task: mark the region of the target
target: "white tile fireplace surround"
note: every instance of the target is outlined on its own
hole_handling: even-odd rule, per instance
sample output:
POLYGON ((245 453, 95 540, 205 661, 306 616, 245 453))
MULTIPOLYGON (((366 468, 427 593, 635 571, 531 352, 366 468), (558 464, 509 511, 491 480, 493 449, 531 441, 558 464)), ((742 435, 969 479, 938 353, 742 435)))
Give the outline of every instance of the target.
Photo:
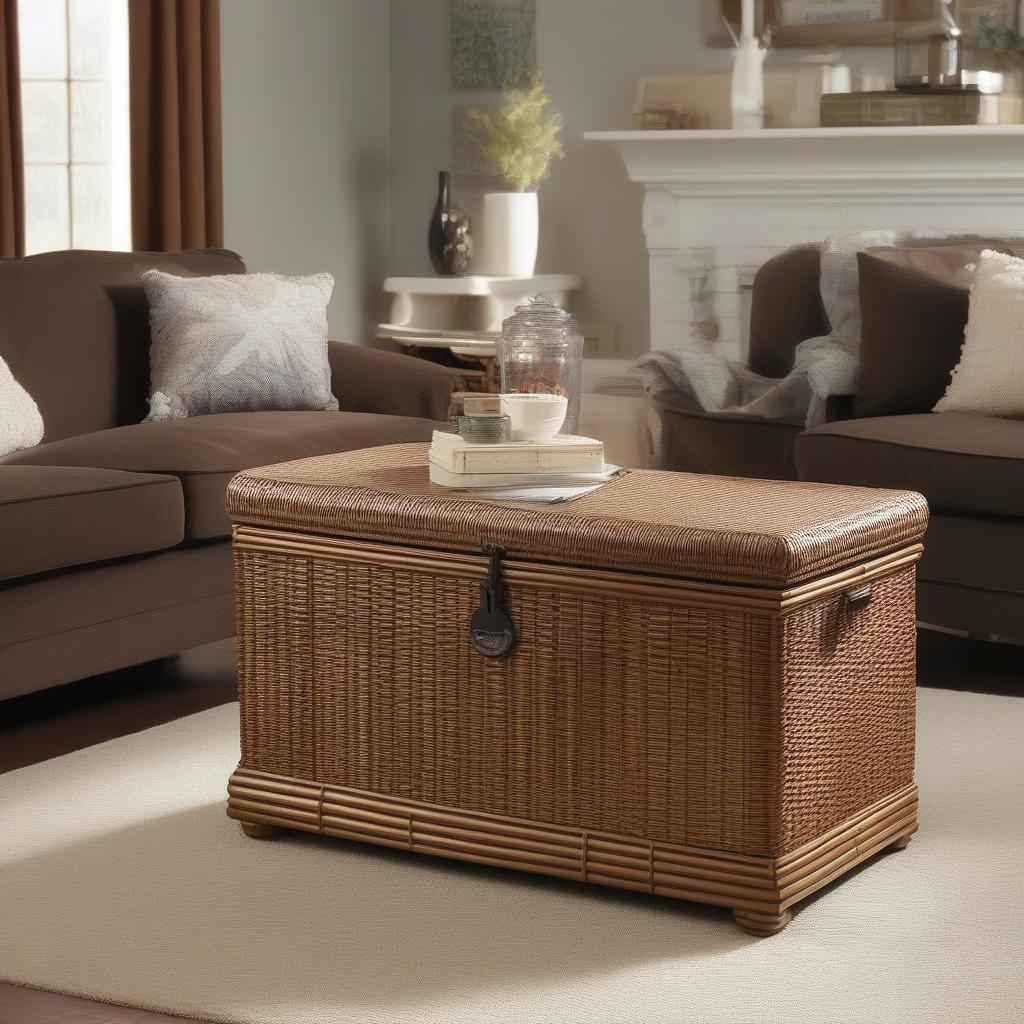
POLYGON ((820 241, 829 233, 880 228, 921 228, 1002 234, 1024 232, 1024 125, 955 127, 671 131, 590 132, 585 139, 613 145, 623 157, 630 180, 644 184, 643 224, 650 268, 651 348, 704 348, 733 358, 745 356, 747 295, 755 269, 776 252, 796 243, 820 241))

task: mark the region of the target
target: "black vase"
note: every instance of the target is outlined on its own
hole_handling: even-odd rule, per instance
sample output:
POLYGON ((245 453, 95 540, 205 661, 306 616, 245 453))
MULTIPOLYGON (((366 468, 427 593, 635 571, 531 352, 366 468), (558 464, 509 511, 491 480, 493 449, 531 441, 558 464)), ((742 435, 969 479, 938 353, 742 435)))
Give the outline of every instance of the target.
POLYGON ((468 271, 473 251, 469 217, 463 210, 450 204, 450 173, 442 170, 439 174, 438 197, 431 217, 428 235, 428 247, 432 266, 438 274, 448 276, 462 276, 468 271))

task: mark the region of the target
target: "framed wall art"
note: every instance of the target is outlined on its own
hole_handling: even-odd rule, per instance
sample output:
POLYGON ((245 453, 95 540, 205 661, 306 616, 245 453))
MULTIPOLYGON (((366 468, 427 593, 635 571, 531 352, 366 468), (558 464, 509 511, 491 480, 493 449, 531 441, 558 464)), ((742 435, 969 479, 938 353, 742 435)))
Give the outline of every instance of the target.
MULTIPOLYGON (((771 26, 771 47, 810 46, 817 47, 892 43, 895 35, 895 5, 899 0, 759 0, 759 23, 762 28, 771 26)), ((720 14, 733 26, 739 26, 741 0, 719 0, 720 14)), ((712 42, 722 42, 717 36, 712 42)))
MULTIPOLYGON (((821 47, 852 45, 891 45, 901 29, 912 23, 928 23, 937 21, 936 0, 758 0, 758 25, 761 32, 770 26, 772 47, 808 46, 821 47)), ((1024 2, 1020 0, 953 0, 952 14, 961 30, 965 48, 1002 51, 1024 49, 1024 2)), ((722 17, 738 31, 741 0, 715 0, 717 23, 709 40, 710 45, 731 45, 731 39, 721 26, 722 17)))
POLYGON ((449 63, 451 85, 456 88, 487 89, 524 88, 536 70, 535 25, 535 0, 449 0, 449 63))

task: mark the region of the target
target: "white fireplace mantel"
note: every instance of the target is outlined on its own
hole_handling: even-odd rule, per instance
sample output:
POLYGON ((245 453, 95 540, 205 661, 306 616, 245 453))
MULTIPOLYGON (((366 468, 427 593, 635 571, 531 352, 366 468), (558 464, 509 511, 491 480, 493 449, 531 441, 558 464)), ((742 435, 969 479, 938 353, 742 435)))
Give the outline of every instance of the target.
POLYGON ((828 233, 886 228, 915 228, 995 234, 1024 233, 1024 125, 873 128, 589 132, 585 139, 612 145, 622 155, 630 180, 644 184, 643 226, 650 260, 651 348, 706 348, 735 358, 746 354, 746 299, 754 271, 770 256, 793 244, 821 241, 828 233))

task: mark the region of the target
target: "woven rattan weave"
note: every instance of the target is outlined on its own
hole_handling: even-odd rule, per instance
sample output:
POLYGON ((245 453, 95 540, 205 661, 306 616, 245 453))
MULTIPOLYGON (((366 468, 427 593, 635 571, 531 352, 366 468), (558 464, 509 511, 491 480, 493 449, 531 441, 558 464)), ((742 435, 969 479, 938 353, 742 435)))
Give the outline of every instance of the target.
POLYGON ((424 447, 400 446, 310 460, 244 473, 230 487, 237 575, 242 761, 230 785, 229 812, 254 835, 292 828, 729 906, 745 929, 767 935, 786 925, 792 904, 884 846, 903 845, 916 828, 914 753, 914 569, 928 512, 922 498, 910 493, 636 472, 564 507, 503 506, 440 493, 428 484, 424 447), (490 659, 474 648, 468 629, 489 564, 483 542, 503 547, 504 603, 519 640, 510 654, 490 659))

